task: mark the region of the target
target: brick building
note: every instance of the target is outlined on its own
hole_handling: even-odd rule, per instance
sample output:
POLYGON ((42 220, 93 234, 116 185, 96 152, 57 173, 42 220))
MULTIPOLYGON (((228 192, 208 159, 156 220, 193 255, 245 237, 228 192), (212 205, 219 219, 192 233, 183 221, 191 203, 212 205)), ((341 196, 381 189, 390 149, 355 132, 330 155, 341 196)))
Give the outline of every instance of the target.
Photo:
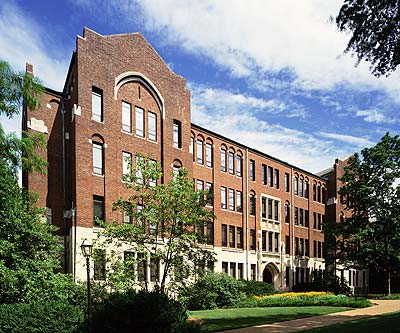
MULTIPOLYGON (((131 159, 133 164, 137 153, 149 154, 162 165, 165 182, 174 168, 185 167, 198 188, 213 190, 213 202, 208 202, 216 217, 214 224, 206 227, 211 246, 217 254, 216 271, 224 271, 235 277, 272 282, 277 289, 289 289, 295 284, 306 282, 325 268, 323 229, 329 204, 337 196, 336 173, 316 175, 191 123, 190 94, 184 79, 172 71, 140 33, 103 36, 85 27, 83 37, 78 36, 63 91, 59 93, 47 88, 42 108, 34 112, 24 109, 23 128, 46 134, 48 145, 42 155, 48 163, 48 175, 23 174, 23 187, 39 193, 39 205, 45 207, 48 220, 59 227, 64 246, 64 268, 78 279, 85 279, 85 264, 79 248, 84 238, 94 239, 99 229, 94 223, 94 215, 110 220, 116 219, 123 223, 121 212, 112 212, 112 203, 120 197, 128 196, 129 192, 122 181, 122 176, 126 169, 126 159, 131 159)), ((337 210, 330 217, 337 221, 337 210)), ((27 71, 33 73, 32 65, 27 65, 27 71)))

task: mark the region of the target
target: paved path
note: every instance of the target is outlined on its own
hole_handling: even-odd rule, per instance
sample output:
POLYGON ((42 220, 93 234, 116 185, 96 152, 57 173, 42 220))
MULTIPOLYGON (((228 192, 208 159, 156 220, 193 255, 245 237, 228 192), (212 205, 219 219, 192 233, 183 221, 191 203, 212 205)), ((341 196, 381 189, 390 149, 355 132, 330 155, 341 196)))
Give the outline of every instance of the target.
POLYGON ((382 314, 398 311, 400 311, 400 300, 371 300, 375 305, 371 307, 367 308, 358 309, 312 317, 304 318, 288 321, 259 325, 251 327, 229 330, 224 331, 219 333, 277 333, 296 332, 317 327, 326 326, 334 324, 382 314))

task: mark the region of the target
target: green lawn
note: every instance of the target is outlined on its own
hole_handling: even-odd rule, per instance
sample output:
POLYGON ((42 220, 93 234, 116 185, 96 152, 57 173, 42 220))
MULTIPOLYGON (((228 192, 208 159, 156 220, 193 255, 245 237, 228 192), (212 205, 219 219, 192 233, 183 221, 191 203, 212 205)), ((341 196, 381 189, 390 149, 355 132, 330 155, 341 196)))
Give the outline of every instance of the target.
POLYGON ((212 332, 236 328, 252 326, 261 324, 270 323, 320 315, 336 312, 350 310, 350 308, 338 307, 316 306, 308 306, 304 307, 269 307, 247 308, 219 309, 212 310, 192 311, 189 312, 189 317, 194 318, 202 319, 201 332, 212 332))
POLYGON ((309 333, 313 332, 330 333, 340 332, 341 333, 352 333, 356 332, 369 333, 396 333, 400 332, 400 312, 393 313, 368 318, 356 320, 339 324, 332 325, 314 329, 303 331, 309 333))

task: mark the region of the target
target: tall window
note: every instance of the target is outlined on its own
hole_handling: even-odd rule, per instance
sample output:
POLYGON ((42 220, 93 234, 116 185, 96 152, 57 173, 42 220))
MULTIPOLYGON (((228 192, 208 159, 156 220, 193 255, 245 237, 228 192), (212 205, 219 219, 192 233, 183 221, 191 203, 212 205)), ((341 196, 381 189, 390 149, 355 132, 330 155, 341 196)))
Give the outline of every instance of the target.
POLYGON ((235 246, 235 227, 233 226, 229 226, 229 247, 234 248, 235 246))
POLYGON ((274 236, 275 246, 274 250, 275 252, 279 252, 279 233, 275 233, 274 236))
POLYGON ((272 219, 273 215, 273 201, 272 199, 268 199, 268 219, 272 219))
POLYGON ((193 136, 191 138, 190 152, 193 156, 193 162, 195 162, 195 157, 194 153, 195 147, 194 149, 195 145, 195 140, 193 136))
POLYGON ((240 155, 236 155, 236 174, 238 177, 242 177, 242 157, 240 155))
POLYGON ((242 279, 244 278, 243 269, 243 263, 238 263, 238 279, 242 279))
POLYGON ((243 229, 242 227, 238 227, 237 230, 237 248, 243 249, 243 229))
POLYGON ((307 227, 309 227, 309 211, 307 210, 305 210, 305 227, 309 228, 307 227))
POLYGON ((229 210, 234 211, 235 209, 235 198, 234 191, 233 189, 229 189, 229 210))
POLYGON ((144 167, 143 164, 144 161, 142 156, 136 156, 136 183, 141 184, 143 183, 143 179, 142 168, 144 167))
POLYGON ((262 218, 266 218, 267 216, 267 199, 264 197, 262 197, 261 206, 262 214, 262 218))
POLYGON ((267 250, 267 232, 264 230, 262 230, 262 250, 265 251, 267 250))
POLYGON ((229 162, 229 172, 230 174, 234 174, 234 154, 233 152, 229 152, 229 160, 228 158, 229 162))
POLYGON ((253 217, 256 213, 256 199, 255 194, 251 193, 250 196, 250 215, 253 215, 253 217))
POLYGON ((304 197, 308 199, 309 197, 309 184, 307 180, 304 182, 304 197))
POLYGON ((104 197, 102 196, 93 195, 93 213, 94 225, 98 226, 98 220, 104 220, 104 197))
POLYGON ((92 147, 93 145, 93 173, 96 174, 102 175, 103 173, 103 143, 93 142, 92 147))
POLYGON ((242 212, 242 192, 240 191, 236 191, 236 207, 238 212, 242 212))
POLYGON ((226 161, 226 150, 222 148, 220 152, 221 166, 221 171, 226 172, 227 168, 226 161))
POLYGON ((289 174, 287 173, 285 173, 285 191, 288 192, 290 191, 290 187, 289 174))
POLYGON ((300 179, 299 184, 299 196, 303 197, 303 179, 300 179))
POLYGON ((250 229, 250 248, 251 250, 255 250, 256 248, 256 234, 255 229, 250 229))
POLYGON ((152 256, 150 259, 150 281, 158 281, 159 279, 159 272, 160 260, 158 257, 152 256))
POLYGON ((268 248, 269 252, 272 252, 273 250, 273 232, 268 232, 268 248))
POLYGON ((300 212, 299 223, 301 226, 304 226, 304 212, 303 208, 300 208, 300 212))
POLYGON ((123 102, 122 103, 122 129, 124 132, 131 133, 131 106, 129 103, 123 102))
POLYGON ((196 155, 197 163, 201 165, 205 164, 204 163, 203 156, 204 156, 203 151, 203 141, 199 139, 197 141, 197 146, 196 155))
POLYGON ((295 207, 295 225, 298 225, 299 221, 299 211, 298 207, 295 207))
POLYGON ((206 197, 207 195, 206 201, 206 205, 211 206, 213 206, 213 184, 208 182, 206 182, 206 190, 207 192, 206 197))
POLYGON ((103 111, 102 94, 103 94, 102 90, 95 87, 92 87, 92 119, 96 121, 101 122, 103 121, 103 111))
POLYGON ((132 162, 132 154, 128 152, 122 152, 122 180, 126 180, 130 173, 132 162))
POLYGON ((197 191, 203 191, 204 189, 204 182, 201 180, 197 180, 197 191))
POLYGON ((206 166, 208 167, 212 167, 212 144, 210 143, 206 143, 206 166))
POLYGON ((132 213, 129 207, 130 207, 128 202, 125 202, 125 206, 123 212, 122 211, 123 223, 126 224, 132 224, 132 213))
POLYGON ((268 167, 268 186, 271 187, 273 186, 273 169, 272 167, 268 167))
POLYGON ((290 253, 290 236, 286 235, 285 238, 285 254, 289 255, 290 253))
POLYGON ((251 181, 255 181, 255 162, 254 160, 250 160, 250 171, 249 169, 250 175, 250 179, 251 181))
POLYGON ((227 226, 226 224, 222 224, 221 228, 222 236, 221 234, 222 240, 222 244, 220 244, 224 247, 228 246, 227 245, 227 226))
POLYGON ((264 164, 262 164, 262 184, 265 185, 267 184, 267 166, 264 164))
POLYGON ((207 244, 209 245, 213 245, 214 243, 214 226, 213 222, 208 222, 207 225, 206 232, 207 244))
POLYGON ((279 171, 278 169, 274 169, 274 187, 277 189, 279 189, 279 171))
POLYGON ((173 147, 176 148, 182 148, 182 135, 181 122, 177 120, 174 119, 173 122, 173 147))
POLYGON ((295 193, 293 194, 298 195, 298 184, 299 180, 298 177, 295 177, 294 186, 294 191, 295 193))
POLYGON ((275 221, 279 221, 279 201, 274 201, 274 219, 275 221))
POLYGON ((156 141, 157 139, 157 118, 156 114, 152 112, 148 112, 148 139, 151 141, 156 141))
POLYGON ((94 280, 103 280, 105 279, 106 269, 106 250, 102 249, 96 249, 95 248, 93 257, 94 259, 94 280))
POLYGON ((136 107, 135 110, 135 121, 136 131, 136 135, 140 137, 144 137, 144 110, 138 107, 136 107))
POLYGON ((317 188, 315 183, 313 183, 313 201, 316 201, 317 195, 317 188))
POLYGON ((227 191, 226 187, 221 187, 221 207, 222 209, 226 209, 227 207, 227 191))
POLYGON ((290 206, 287 202, 285 205, 285 223, 290 223, 290 206))

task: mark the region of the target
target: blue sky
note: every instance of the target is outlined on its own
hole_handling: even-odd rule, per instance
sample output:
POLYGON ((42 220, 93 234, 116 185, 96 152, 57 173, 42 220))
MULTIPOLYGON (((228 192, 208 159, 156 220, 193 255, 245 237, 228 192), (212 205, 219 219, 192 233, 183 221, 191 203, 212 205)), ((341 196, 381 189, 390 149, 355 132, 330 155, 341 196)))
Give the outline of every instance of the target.
MULTIPOLYGON (((355 58, 343 53, 348 37, 338 31, 328 19, 337 13, 342 1, 330 0, 304 0, 216 1, 148 0, 144 1, 122 0, 96 1, 92 0, 34 1, 3 0, 0 5, 0 58, 9 62, 15 69, 23 70, 27 61, 33 63, 35 72, 49 88, 62 89, 77 34, 81 36, 84 25, 102 34, 141 32, 174 72, 184 77, 191 92, 192 122, 315 173, 331 166, 336 158, 343 158, 364 147, 374 145, 387 131, 394 135, 400 133, 400 79, 398 71, 387 78, 376 78, 370 75, 366 62, 354 68, 355 58)), ((2 117, 0 122, 10 131, 19 129, 20 119, 9 120, 2 117)))

